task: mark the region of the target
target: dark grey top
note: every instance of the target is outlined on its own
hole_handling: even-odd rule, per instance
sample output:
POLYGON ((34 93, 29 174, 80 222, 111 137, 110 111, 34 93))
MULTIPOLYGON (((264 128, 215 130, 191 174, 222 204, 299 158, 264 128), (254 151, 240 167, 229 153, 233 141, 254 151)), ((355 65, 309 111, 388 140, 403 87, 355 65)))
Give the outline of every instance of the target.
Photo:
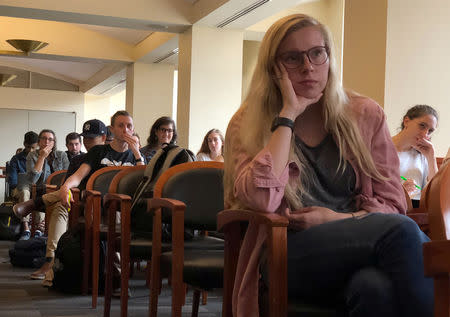
POLYGON ((341 166, 338 172, 339 158, 339 150, 332 136, 329 133, 320 144, 314 147, 309 147, 296 136, 296 145, 300 148, 306 159, 307 163, 306 169, 310 176, 311 182, 309 189, 309 195, 304 195, 303 202, 305 206, 320 206, 328 208, 337 212, 356 212, 356 206, 354 198, 355 194, 356 175, 351 165, 347 162, 344 171, 341 166))

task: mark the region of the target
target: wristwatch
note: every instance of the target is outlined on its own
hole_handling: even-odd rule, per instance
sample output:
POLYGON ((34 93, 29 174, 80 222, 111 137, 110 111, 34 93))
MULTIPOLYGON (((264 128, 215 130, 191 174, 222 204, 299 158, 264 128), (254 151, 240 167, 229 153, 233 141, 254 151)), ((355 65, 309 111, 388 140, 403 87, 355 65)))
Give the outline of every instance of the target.
POLYGON ((291 128, 292 132, 294 132, 294 121, 290 119, 285 117, 280 117, 278 116, 273 120, 271 128, 271 132, 275 131, 279 126, 285 126, 291 128))
POLYGON ((138 163, 139 162, 143 162, 143 158, 141 157, 137 159, 134 160, 138 163))

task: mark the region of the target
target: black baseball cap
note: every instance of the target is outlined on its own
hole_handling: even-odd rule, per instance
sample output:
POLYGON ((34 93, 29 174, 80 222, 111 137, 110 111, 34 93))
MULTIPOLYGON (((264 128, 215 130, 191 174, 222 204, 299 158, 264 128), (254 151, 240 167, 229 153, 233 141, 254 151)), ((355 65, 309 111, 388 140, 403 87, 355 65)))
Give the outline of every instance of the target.
POLYGON ((107 131, 105 124, 101 121, 97 119, 87 120, 83 125, 83 131, 80 136, 87 137, 95 137, 99 136, 104 135, 108 132, 107 131))

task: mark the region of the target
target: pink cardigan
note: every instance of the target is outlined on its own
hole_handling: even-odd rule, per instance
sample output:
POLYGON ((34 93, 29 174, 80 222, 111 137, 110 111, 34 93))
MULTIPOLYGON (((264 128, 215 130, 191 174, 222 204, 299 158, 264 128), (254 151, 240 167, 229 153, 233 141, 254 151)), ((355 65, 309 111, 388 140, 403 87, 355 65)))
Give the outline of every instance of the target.
MULTIPOLYGON (((369 212, 400 213, 404 214, 407 206, 404 193, 400 181, 398 157, 390 136, 385 120, 384 112, 372 99, 356 96, 350 98, 349 115, 354 115, 359 127, 363 140, 371 152, 378 169, 389 181, 379 182, 370 178, 359 170, 353 157, 349 155, 348 161, 354 169, 356 176, 356 203, 358 209, 363 209, 369 212)), ((290 177, 298 177, 298 167, 292 162, 288 164, 280 177, 276 177, 272 172, 272 160, 271 153, 264 148, 253 159, 247 155, 239 140, 239 132, 242 113, 238 111, 232 119, 227 130, 227 138, 231 138, 231 146, 238 157, 230 158, 236 161, 234 196, 242 205, 253 210, 278 213, 287 206, 284 196, 284 189, 290 177)), ((233 316, 238 317, 259 316, 258 307, 258 284, 259 272, 258 267, 259 255, 266 237, 264 231, 257 226, 251 224, 248 228, 240 252, 233 294, 233 316)), ((226 202, 226 207, 233 207, 231 202, 226 202)))

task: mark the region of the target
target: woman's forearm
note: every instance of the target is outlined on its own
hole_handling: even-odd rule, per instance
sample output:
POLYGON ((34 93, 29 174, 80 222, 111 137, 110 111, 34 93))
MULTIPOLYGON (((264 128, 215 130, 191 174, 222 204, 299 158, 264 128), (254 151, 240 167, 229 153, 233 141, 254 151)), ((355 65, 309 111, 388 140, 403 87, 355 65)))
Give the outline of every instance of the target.
POLYGON ((39 155, 37 160, 34 166, 34 171, 38 173, 42 172, 43 167, 45 160, 45 158, 39 155))
POLYGON ((266 147, 267 150, 271 153, 273 161, 272 171, 278 178, 285 169, 287 164, 289 160, 289 156, 292 133, 291 127, 279 126, 273 133, 266 147))

